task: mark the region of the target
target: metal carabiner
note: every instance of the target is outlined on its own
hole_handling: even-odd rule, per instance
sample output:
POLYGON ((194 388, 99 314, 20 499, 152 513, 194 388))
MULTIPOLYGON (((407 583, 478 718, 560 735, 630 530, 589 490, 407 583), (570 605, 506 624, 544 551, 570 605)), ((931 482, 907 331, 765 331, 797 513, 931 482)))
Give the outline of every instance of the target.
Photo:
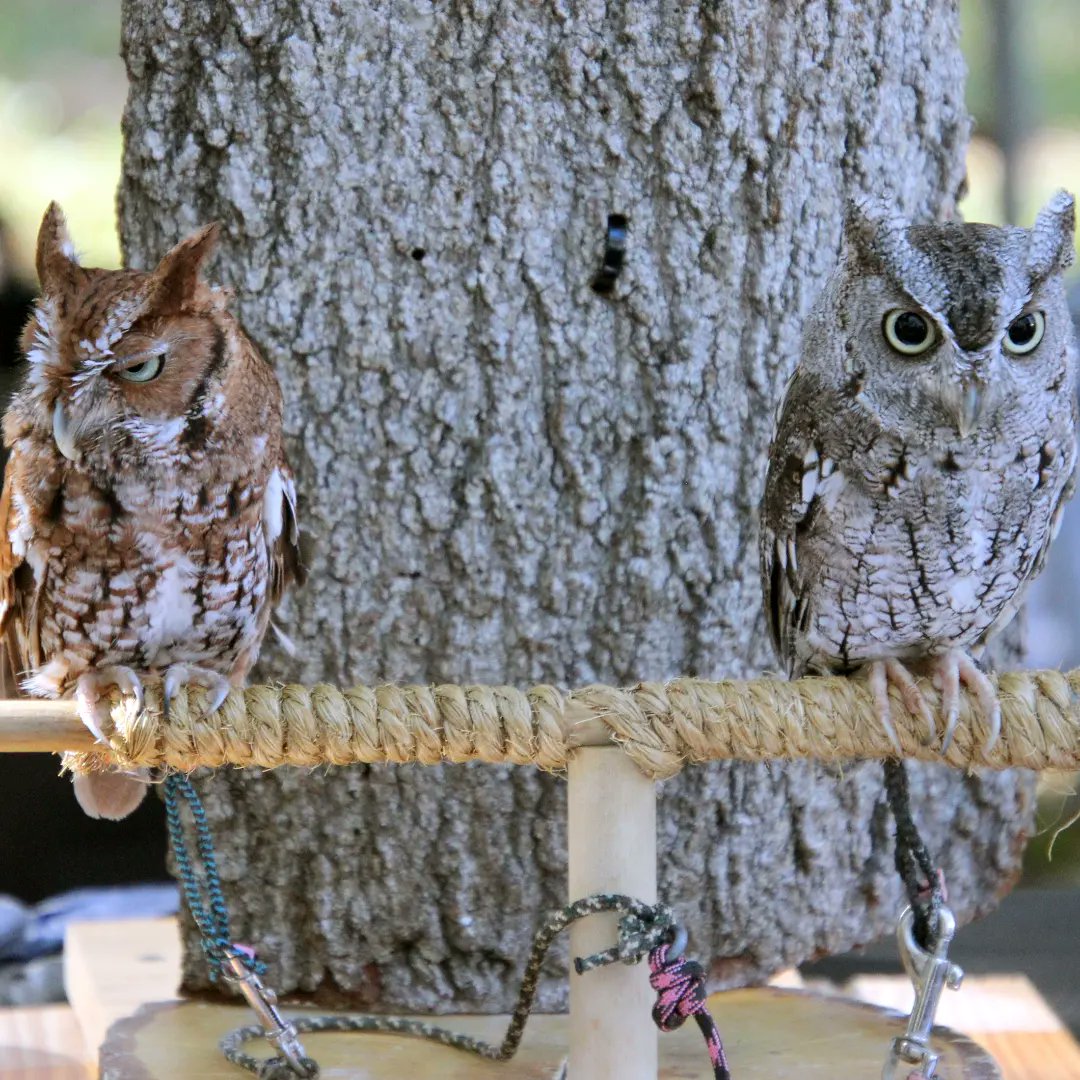
POLYGON ((910 906, 904 909, 899 920, 897 934, 900 954, 905 970, 913 982, 915 997, 904 1035, 894 1038, 882 1074, 882 1080, 910 1080, 913 1065, 919 1080, 934 1080, 939 1055, 930 1049, 930 1039, 941 994, 944 988, 959 989, 964 973, 958 965, 948 960, 948 949, 956 929, 955 917, 949 908, 943 905, 939 908, 937 934, 932 951, 923 950, 915 938, 915 912, 910 906), (901 1075, 897 1070, 902 1064, 906 1071, 901 1075))
POLYGON ((280 1055, 298 1077, 308 1077, 314 1075, 305 1062, 306 1055, 295 1027, 283 1018, 277 1008, 277 999, 274 991, 263 984, 260 977, 250 966, 251 961, 239 949, 229 949, 224 957, 229 969, 222 968, 222 972, 227 981, 236 985, 257 1017, 263 1029, 265 1038, 277 1049, 280 1055))
POLYGON ((666 956, 666 962, 670 963, 680 959, 685 951, 688 941, 688 933, 686 929, 678 925, 673 925, 669 931, 672 940, 666 956))

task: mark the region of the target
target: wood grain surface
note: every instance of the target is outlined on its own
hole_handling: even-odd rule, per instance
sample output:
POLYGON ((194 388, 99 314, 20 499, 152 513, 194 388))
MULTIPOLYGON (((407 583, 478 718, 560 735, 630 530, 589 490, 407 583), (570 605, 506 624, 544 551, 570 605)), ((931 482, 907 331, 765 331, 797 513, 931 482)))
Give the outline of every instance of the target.
MULTIPOLYGON (((174 996, 180 970, 176 928, 172 919, 80 924, 70 928, 66 953, 67 983, 73 1006, 0 1010, 0 1075, 6 1080, 80 1080, 93 1075, 84 1047, 103 1037, 101 1080, 170 1080, 195 1076, 236 1080, 244 1074, 221 1059, 216 1042, 225 1031, 252 1021, 246 1008, 180 1001, 174 996)), ((903 1026, 894 1010, 901 1012, 910 1004, 911 986, 903 976, 859 977, 842 989, 865 1000, 850 1001, 818 982, 806 990, 796 972, 780 978, 784 986, 731 992, 710 998, 738 1080, 778 1080, 783 1077, 877 1077, 889 1041, 903 1026)), ((939 1018, 966 1031, 967 1037, 942 1034, 943 1080, 1080 1080, 1080 1047, 1027 979, 1016 974, 968 979, 959 993, 944 995, 939 1018)), ((516 1080, 559 1076, 569 1035, 565 1016, 537 1016, 532 1019, 520 1057, 509 1065, 492 1064, 440 1046, 386 1036, 328 1034, 305 1037, 305 1045, 331 1076, 379 1078, 403 1076, 516 1080)), ((706 1080, 709 1068, 698 1032, 693 1026, 661 1038, 661 1076, 666 1080, 706 1080)), ((497 1040, 505 1027, 506 1017, 444 1017, 446 1025, 497 1040)), ((254 1043, 251 1052, 264 1057, 270 1048, 254 1043)))

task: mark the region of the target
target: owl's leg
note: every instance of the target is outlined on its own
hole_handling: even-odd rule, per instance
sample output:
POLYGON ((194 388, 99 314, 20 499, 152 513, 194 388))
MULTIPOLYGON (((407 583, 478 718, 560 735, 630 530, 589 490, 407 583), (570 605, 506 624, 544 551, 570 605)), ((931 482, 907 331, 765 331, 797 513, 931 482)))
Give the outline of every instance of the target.
POLYGON ((74 696, 79 706, 80 719, 100 743, 108 743, 102 727, 109 718, 109 691, 115 687, 123 695, 129 695, 134 698, 138 710, 142 709, 144 700, 142 683, 138 676, 131 668, 117 665, 99 668, 84 673, 77 679, 74 696))
POLYGON ((934 666, 935 680, 942 692, 942 710, 945 720, 945 729, 941 750, 942 755, 949 749, 959 717, 960 700, 959 691, 961 683, 975 694, 981 716, 990 731, 983 749, 988 753, 996 743, 1000 735, 1001 719, 1000 706, 994 686, 966 652, 960 649, 952 649, 936 658, 934 666))
POLYGON ((896 686, 908 711, 922 719, 928 727, 931 739, 936 737, 936 723, 929 705, 914 678, 901 662, 891 657, 870 663, 868 675, 871 688, 874 696, 877 718, 900 757, 903 752, 892 719, 888 690, 890 682, 896 686))
POLYGON ((208 714, 216 711, 225 700, 232 687, 230 680, 219 672, 189 664, 178 663, 170 666, 166 671, 163 689, 165 713, 167 718, 171 702, 175 699, 181 687, 187 685, 195 685, 203 687, 206 691, 205 708, 208 714))

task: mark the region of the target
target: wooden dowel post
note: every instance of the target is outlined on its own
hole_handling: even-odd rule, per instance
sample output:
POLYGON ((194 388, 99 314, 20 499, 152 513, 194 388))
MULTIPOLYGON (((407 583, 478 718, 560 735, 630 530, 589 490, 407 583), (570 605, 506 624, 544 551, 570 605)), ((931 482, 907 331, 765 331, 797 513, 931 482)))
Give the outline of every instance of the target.
MULTIPOLYGON (((568 776, 569 899, 573 901, 595 893, 622 893, 651 904, 656 901, 656 803, 654 782, 644 777, 622 750, 616 747, 581 747, 570 761, 568 776)), ((653 997, 646 963, 631 966, 617 963, 579 975, 570 970, 570 1039, 568 1080, 656 1080, 658 1073, 658 1031, 651 1019, 653 997)), ((572 924, 570 938, 571 957, 585 956, 609 947, 616 942, 618 915, 600 913, 572 924)))

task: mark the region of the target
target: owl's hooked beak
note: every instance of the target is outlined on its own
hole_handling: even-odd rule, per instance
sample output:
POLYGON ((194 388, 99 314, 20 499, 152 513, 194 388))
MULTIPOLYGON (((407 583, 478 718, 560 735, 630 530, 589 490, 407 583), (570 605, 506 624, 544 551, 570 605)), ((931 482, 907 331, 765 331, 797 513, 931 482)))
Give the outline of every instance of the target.
POLYGON ((972 376, 961 379, 960 392, 957 413, 957 422, 959 434, 963 438, 971 434, 977 426, 982 416, 986 401, 986 384, 976 377, 972 376))
POLYGON ((81 458, 81 453, 77 447, 74 436, 74 431, 64 410, 62 402, 58 401, 54 404, 52 428, 55 442, 62 455, 73 462, 78 463, 81 458))
POLYGON ((961 438, 965 438, 975 431, 985 411, 988 395, 988 384, 972 372, 966 372, 958 377, 951 373, 938 383, 941 402, 955 420, 956 428, 961 438))

